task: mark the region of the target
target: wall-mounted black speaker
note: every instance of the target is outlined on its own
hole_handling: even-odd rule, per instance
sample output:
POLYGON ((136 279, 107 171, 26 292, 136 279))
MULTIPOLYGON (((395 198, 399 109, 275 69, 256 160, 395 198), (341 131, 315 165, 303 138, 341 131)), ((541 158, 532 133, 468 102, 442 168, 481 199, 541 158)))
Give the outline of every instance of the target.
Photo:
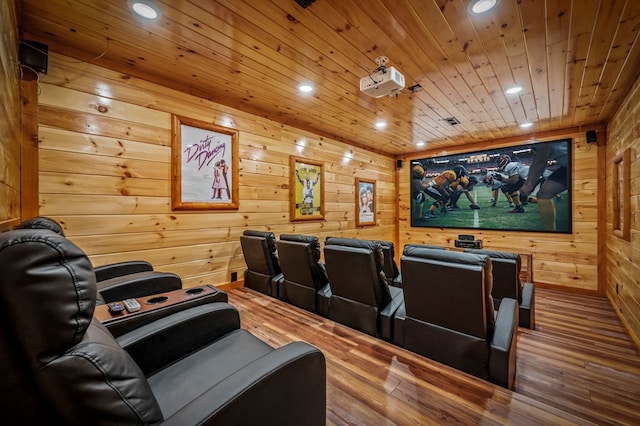
POLYGON ((306 8, 314 2, 316 0, 295 0, 301 7, 306 8))
POLYGON ((590 144, 595 143, 597 143, 597 132, 594 130, 590 130, 586 132, 586 142, 590 144))
POLYGON ((28 40, 24 40, 20 43, 19 50, 19 56, 20 64, 31 68, 39 73, 47 74, 48 64, 48 46, 45 44, 28 40))
POLYGON ((403 160, 401 159, 397 159, 396 161, 396 165, 397 169, 398 169, 402 168, 403 164, 403 160))

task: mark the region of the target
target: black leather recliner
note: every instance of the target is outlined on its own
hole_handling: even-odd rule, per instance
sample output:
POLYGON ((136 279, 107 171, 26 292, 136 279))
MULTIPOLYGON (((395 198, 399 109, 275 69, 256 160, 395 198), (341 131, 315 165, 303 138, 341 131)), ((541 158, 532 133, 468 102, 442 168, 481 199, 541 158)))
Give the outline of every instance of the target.
POLYGON ((328 240, 324 248, 325 262, 329 279, 331 291, 329 305, 329 318, 332 320, 368 334, 392 342, 392 321, 396 311, 402 303, 403 297, 402 289, 389 285, 389 281, 383 271, 384 257, 380 244, 373 241, 359 240, 357 244, 367 244, 356 248, 347 241, 340 241, 336 239, 328 240), (340 246, 339 242, 346 243, 340 246))
POLYGON ((402 287, 402 281, 401 272, 395 260, 395 248, 393 242, 380 240, 365 240, 353 238, 331 237, 327 237, 324 244, 332 244, 343 245, 352 247, 367 248, 371 248, 372 244, 378 244, 381 246, 384 257, 383 271, 388 280, 390 285, 397 287, 402 287))
POLYGON ((328 305, 330 288, 328 282, 328 278, 325 266, 321 261, 321 251, 318 237, 296 234, 282 234, 277 242, 279 259, 284 279, 282 289, 282 300, 304 309, 328 317, 328 305))
POLYGON ((116 339, 93 316, 97 293, 93 268, 87 256, 68 239, 47 230, 15 230, 0 234, 0 262, 3 266, 0 278, 0 396, 3 418, 13 424, 121 425, 128 424, 233 424, 324 425, 326 421, 326 370, 324 356, 319 350, 303 342, 297 342, 275 349, 258 339, 246 330, 241 329, 237 310, 227 303, 211 303, 186 310, 150 323, 116 339))
MULTIPOLYGON (((94 268, 98 290, 98 303, 108 303, 131 298, 135 298, 182 289, 182 282, 179 276, 173 273, 154 271, 153 267, 149 262, 142 260, 133 260, 105 265, 94 268)), ((39 216, 23 221, 15 229, 46 229, 63 236, 65 235, 62 226, 54 219, 43 216, 39 216)), ((220 291, 220 296, 224 296, 226 302, 226 293, 220 291)))
POLYGON ((244 274, 244 286, 275 298, 282 299, 281 289, 284 278, 281 269, 278 255, 276 238, 274 233, 270 232, 251 230, 245 230, 240 238, 243 254, 247 268, 244 274))
POLYGON ((497 309, 503 298, 511 298, 517 300, 519 304, 519 326, 535 330, 535 288, 533 283, 528 282, 522 283, 520 275, 522 262, 519 254, 515 253, 482 249, 465 249, 466 252, 489 255, 491 257, 493 266, 493 286, 492 295, 497 309))
POLYGON ((513 299, 503 298, 499 310, 495 312, 491 295, 492 281, 492 265, 490 256, 418 247, 405 248, 401 261, 403 276, 404 304, 397 312, 394 319, 394 343, 407 349, 512 390, 515 378, 518 313, 517 302, 513 299))

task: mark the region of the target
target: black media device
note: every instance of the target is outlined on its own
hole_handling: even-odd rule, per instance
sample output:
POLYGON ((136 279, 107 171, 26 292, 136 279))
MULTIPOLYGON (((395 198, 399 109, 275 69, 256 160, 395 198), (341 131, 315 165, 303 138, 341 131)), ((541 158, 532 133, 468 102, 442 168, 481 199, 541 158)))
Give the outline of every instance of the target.
POLYGON ((463 239, 459 238, 454 241, 454 243, 455 247, 462 248, 466 248, 481 249, 482 247, 482 240, 468 239, 463 239))
POLYGON ((24 40, 20 43, 19 50, 19 54, 20 64, 31 68, 35 71, 39 73, 47 74, 48 66, 48 46, 45 44, 29 40, 24 40))
POLYGON ((124 305, 118 302, 111 302, 113 303, 108 303, 108 307, 109 311, 113 314, 117 314, 123 312, 125 308, 124 305))
POLYGON ((458 237, 459 240, 469 241, 473 241, 475 239, 474 235, 466 234, 460 234, 458 237))

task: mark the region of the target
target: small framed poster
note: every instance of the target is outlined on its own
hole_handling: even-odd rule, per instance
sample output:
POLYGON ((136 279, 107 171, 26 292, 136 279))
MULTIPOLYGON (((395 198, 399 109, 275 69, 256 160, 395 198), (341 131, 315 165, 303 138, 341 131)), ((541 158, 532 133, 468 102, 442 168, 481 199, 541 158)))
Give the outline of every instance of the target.
POLYGON ((356 200, 356 226, 376 225, 376 205, 375 201, 376 181, 356 178, 355 184, 356 200))

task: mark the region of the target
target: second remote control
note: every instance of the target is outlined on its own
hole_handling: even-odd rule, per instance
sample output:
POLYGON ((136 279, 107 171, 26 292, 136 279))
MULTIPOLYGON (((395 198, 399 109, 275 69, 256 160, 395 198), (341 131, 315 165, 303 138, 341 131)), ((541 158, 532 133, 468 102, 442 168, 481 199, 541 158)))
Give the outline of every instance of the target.
POLYGON ((130 298, 132 299, 127 299, 123 301, 123 305, 124 305, 128 312, 135 312, 139 310, 141 306, 136 300, 137 299, 130 298))

